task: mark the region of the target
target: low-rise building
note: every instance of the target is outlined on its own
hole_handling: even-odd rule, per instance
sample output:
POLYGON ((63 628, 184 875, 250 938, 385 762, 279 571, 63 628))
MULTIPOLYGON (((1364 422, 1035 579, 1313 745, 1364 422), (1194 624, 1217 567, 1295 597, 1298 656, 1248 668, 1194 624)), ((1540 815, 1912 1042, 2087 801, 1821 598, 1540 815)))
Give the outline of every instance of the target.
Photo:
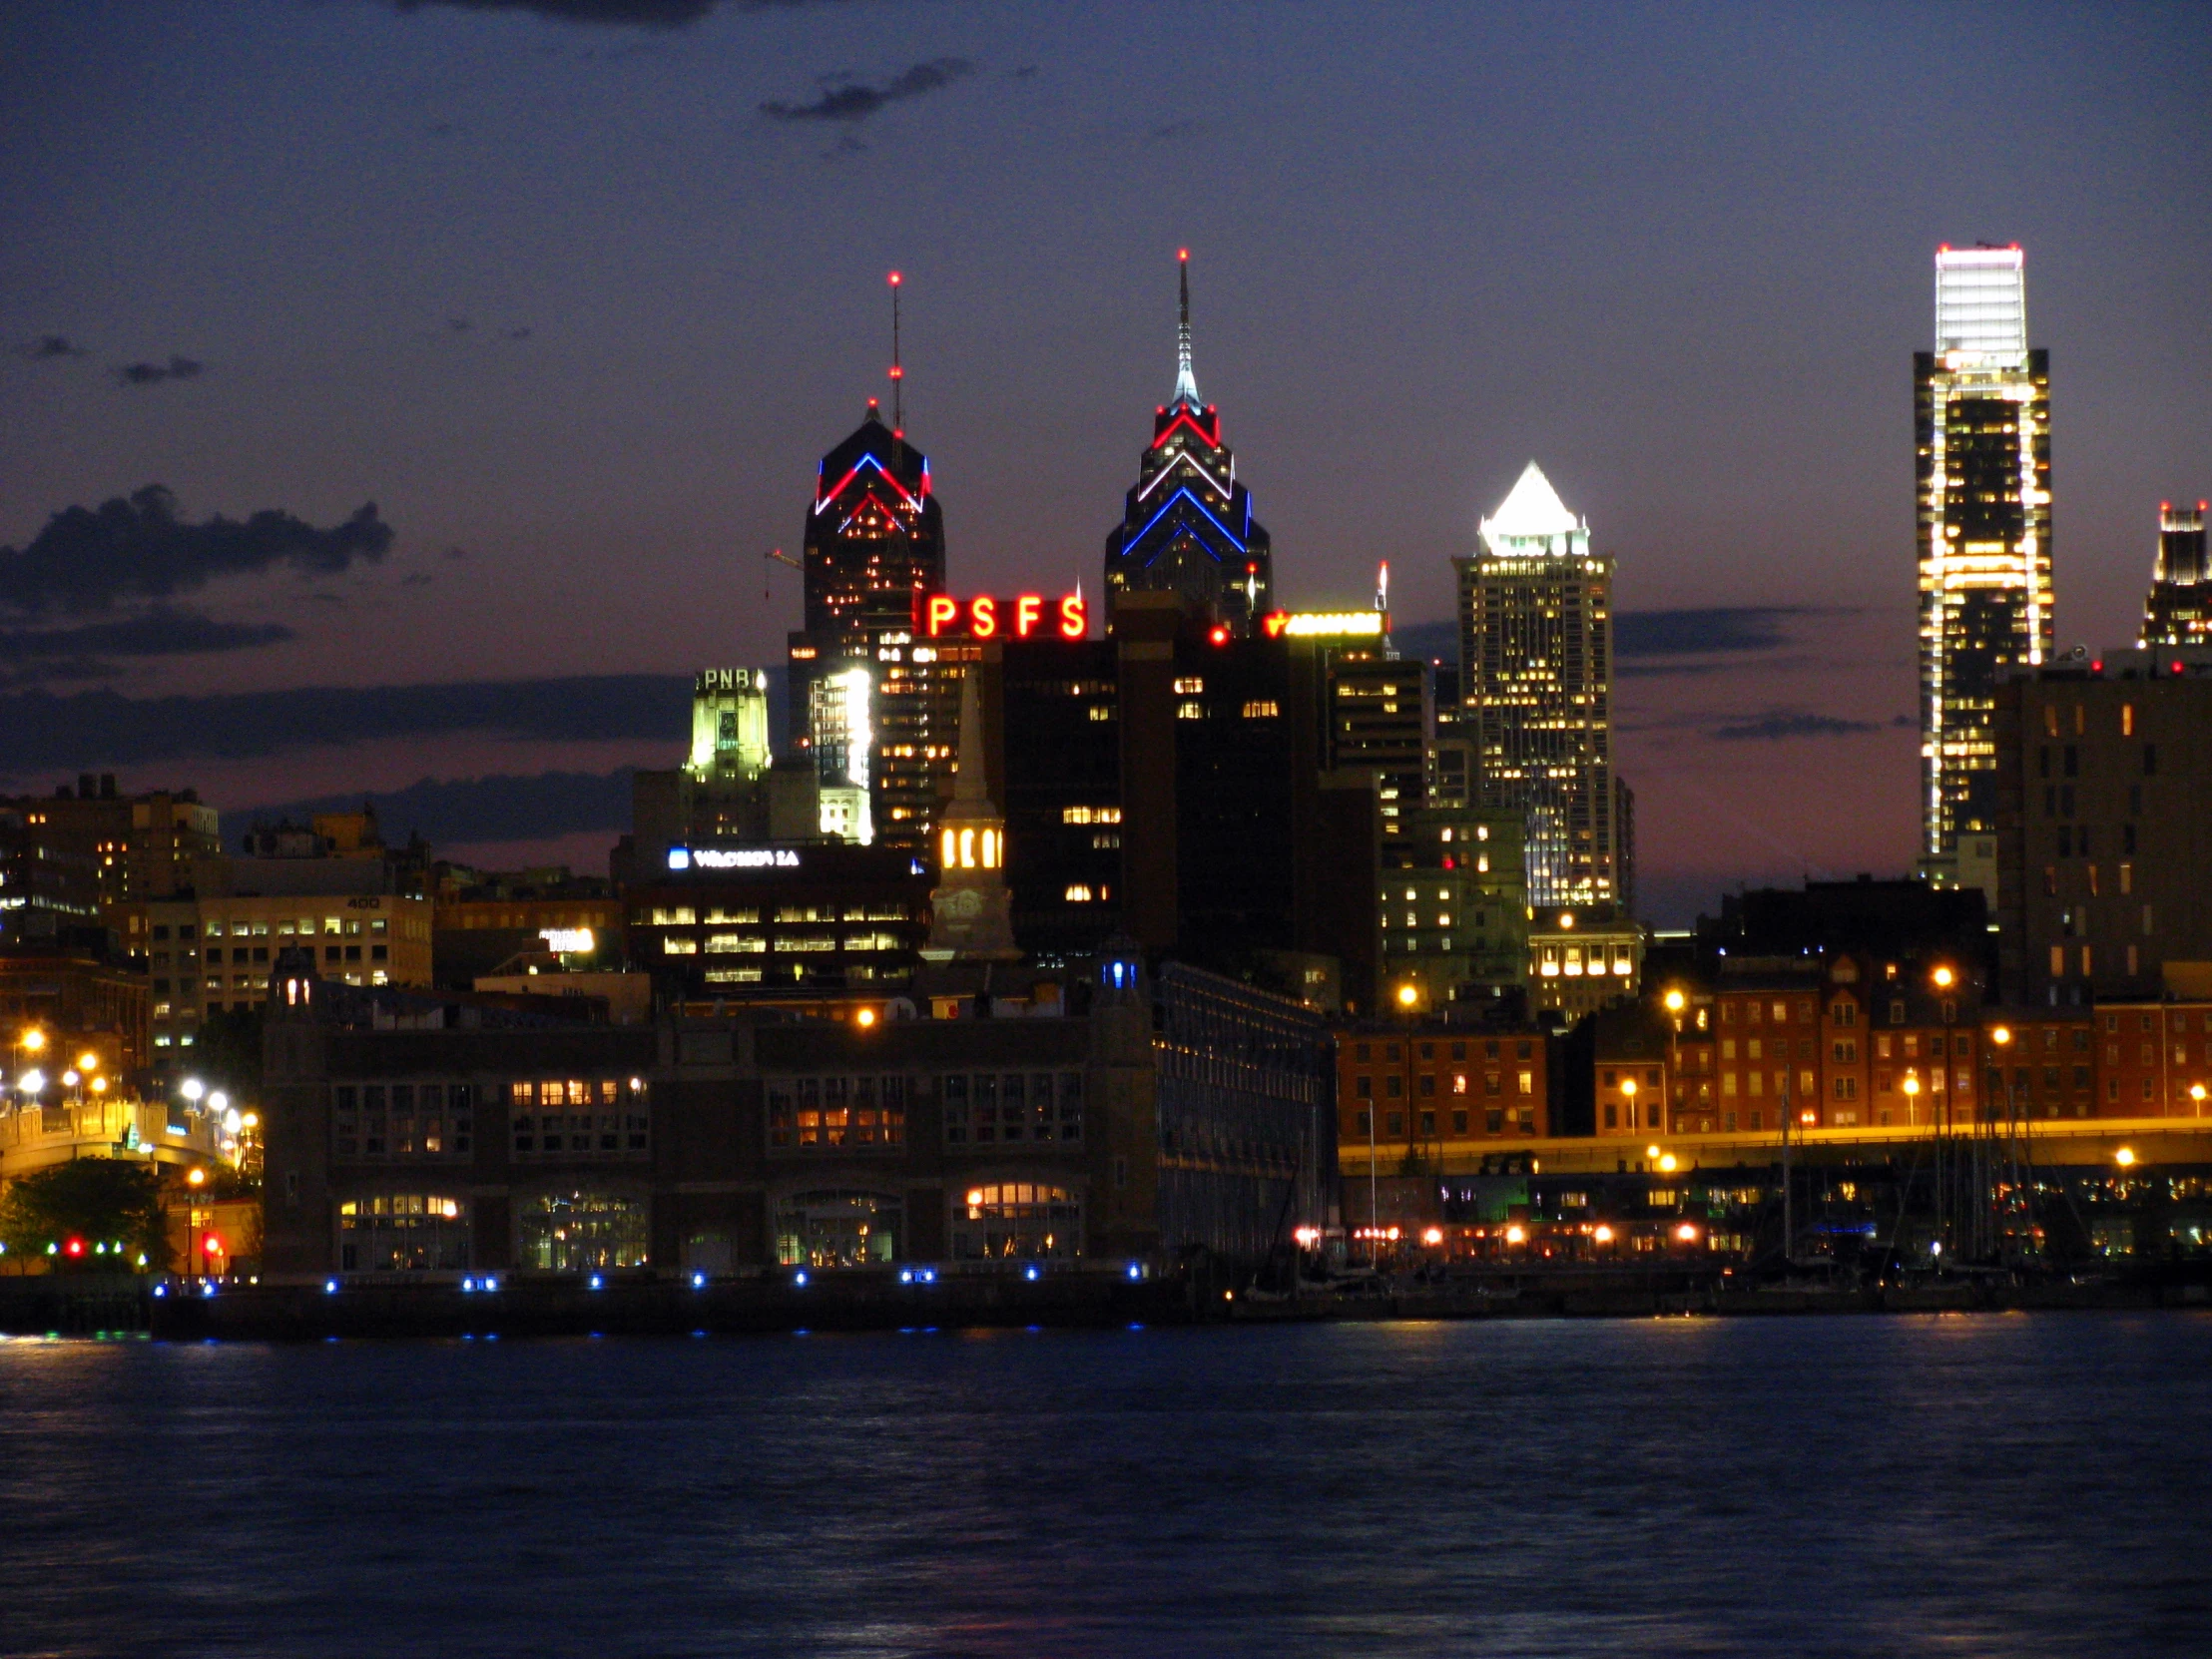
POLYGON ((1554 1064, 1549 1037, 1532 1029, 1499 1029, 1427 1018, 1397 1023, 1370 1022, 1342 1027, 1337 1035, 1338 1137, 1346 1160, 1365 1174, 1371 1163, 1383 1170, 1411 1165, 1432 1170, 1472 1169, 1504 1148, 1554 1134, 1554 1064))
POLYGON ((1132 950, 1058 974, 1048 997, 1024 974, 1022 996, 992 996, 955 1018, 910 1017, 903 998, 854 991, 778 1004, 673 1006, 654 1026, 575 1025, 397 991, 331 987, 290 966, 274 986, 267 1030, 266 1273, 280 1277, 486 1270, 720 1273, 769 1266, 859 1269, 899 1263, 1169 1262, 1197 1249, 1252 1262, 1301 1225, 1325 1225, 1336 1156, 1327 1027, 1290 1001, 1173 963, 1153 975, 1132 950))

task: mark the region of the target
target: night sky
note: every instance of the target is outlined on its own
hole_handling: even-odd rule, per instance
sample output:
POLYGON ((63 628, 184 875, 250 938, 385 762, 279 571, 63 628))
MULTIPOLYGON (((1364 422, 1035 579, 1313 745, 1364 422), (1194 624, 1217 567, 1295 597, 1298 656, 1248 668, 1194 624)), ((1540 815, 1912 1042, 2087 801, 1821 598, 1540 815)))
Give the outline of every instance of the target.
POLYGON ((1911 353, 1930 344, 1934 249, 1984 241, 2026 248, 2030 338, 2051 352, 2059 641, 2132 640, 2163 499, 2212 495, 2212 7, 2040 7, 714 4, 707 0, 127 4, 0 7, 0 785, 44 791, 80 770, 116 770, 126 789, 195 784, 241 829, 254 809, 397 790, 385 824, 497 862, 556 854, 596 868, 627 805, 621 767, 673 764, 684 745, 683 677, 698 665, 775 662, 798 610, 795 576, 761 554, 798 545, 817 461, 885 385, 888 269, 904 272, 907 430, 932 459, 956 590, 1087 587, 1173 372, 1175 251, 1191 248, 1198 376, 1275 540, 1279 593, 1292 603, 1364 602, 1385 557, 1402 624, 1449 618, 1452 557, 1534 457, 1619 565, 1618 762, 1637 793, 1646 911, 1679 922, 1735 883, 1907 868, 1916 837, 1911 353))

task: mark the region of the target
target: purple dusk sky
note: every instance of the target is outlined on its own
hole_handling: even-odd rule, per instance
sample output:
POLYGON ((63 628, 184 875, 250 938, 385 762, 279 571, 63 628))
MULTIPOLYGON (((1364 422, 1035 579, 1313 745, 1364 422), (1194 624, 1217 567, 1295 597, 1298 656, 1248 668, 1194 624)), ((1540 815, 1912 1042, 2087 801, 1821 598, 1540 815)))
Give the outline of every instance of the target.
MULTIPOLYGON (((581 790, 626 765, 669 765, 683 744, 681 698, 639 678, 778 658, 798 594, 763 551, 797 546, 817 460, 885 384, 887 269, 904 272, 908 431, 932 459, 958 590, 1097 586, 1101 546, 1173 373, 1174 249, 1191 247, 1198 375, 1276 542, 1279 592, 1296 604, 1363 600, 1385 557, 1402 623, 1450 616, 1451 560, 1533 457, 1617 561, 1620 609, 1727 613, 1640 622, 1616 692, 1620 767, 1638 792, 1643 879, 1655 919, 1683 920, 1727 883, 1907 867, 1916 838, 1911 353, 1930 344, 1934 249, 1988 240, 2026 248, 2030 337, 2051 352, 2060 642, 2132 640, 2162 499, 2212 495, 2212 8, 2009 4, 1919 7, 773 4, 692 0, 293 0, 214 6, 126 1, 0 11, 0 786, 46 790, 83 767, 119 771, 127 788, 195 782, 242 827, 253 808, 436 782, 574 775, 581 790), (163 484, 174 516, 125 556, 32 560, 51 517, 163 484), (286 516, 225 538, 191 529, 267 510, 286 516), (362 692, 468 684, 467 713, 432 696, 362 692)), ((599 807, 529 819, 500 811, 490 784, 440 837, 488 857, 599 857, 614 830, 599 807)))

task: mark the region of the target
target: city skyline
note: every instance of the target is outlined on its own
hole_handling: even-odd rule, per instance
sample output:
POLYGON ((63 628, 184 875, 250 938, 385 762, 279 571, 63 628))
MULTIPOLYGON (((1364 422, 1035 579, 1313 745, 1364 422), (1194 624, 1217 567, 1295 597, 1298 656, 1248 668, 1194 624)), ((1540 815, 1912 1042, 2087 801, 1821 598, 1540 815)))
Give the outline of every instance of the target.
MULTIPOLYGON (((272 508, 332 527, 374 499, 391 547, 310 589, 241 577, 174 603, 226 629, 224 653, 106 658, 120 673, 92 680, 29 636, 68 618, 11 613, 14 690, 244 697, 181 709, 210 757, 129 706, 136 749, 111 761, 137 786, 195 782, 229 812, 429 780, 601 778, 618 765, 667 765, 682 745, 681 686, 701 663, 774 663, 798 595, 761 554, 790 542, 800 475, 884 385, 883 270, 907 272, 908 424, 938 464, 955 586, 1063 588, 1095 568, 1098 525, 1126 484, 1130 419, 1160 398, 1163 258, 1187 245, 1201 269, 1208 389, 1233 414, 1243 474, 1266 503, 1284 602, 1356 600, 1387 556, 1404 623, 1449 619, 1449 562, 1530 457, 1603 529, 1622 620, 1617 764, 1637 785, 1647 909, 1680 920, 1733 879, 1905 867, 1914 835, 1910 528, 1898 364, 1927 336, 1924 263, 1936 243, 2021 242, 2037 260, 2037 334, 2060 354, 2058 644, 2133 638, 2155 502, 2204 494, 2202 233, 2159 212, 2207 128, 2202 95, 2174 73, 2203 32, 2190 14, 2027 15, 2043 96, 2033 121, 1976 90, 1934 126, 1907 111, 1918 70, 1887 86, 1903 30, 1709 12, 1676 39, 1645 17, 1418 26, 1425 71, 1396 42, 1368 45, 1308 89, 1327 120, 1287 133, 1217 72, 1203 97, 1178 77, 1243 57, 1298 81, 1315 17, 1260 30, 1241 14, 1165 82, 1160 112, 1106 111, 1069 78, 1096 42, 956 19, 704 10, 696 26, 651 31, 366 3, 313 13, 158 14, 142 40, 90 23, 12 19, 10 106, 86 138, 80 199, 160 227, 186 202, 228 203, 158 294, 101 279, 52 212, 17 192, 0 394, 12 406, 0 543, 27 547, 52 513, 166 483, 187 522, 272 508), (196 156, 156 168, 162 140, 211 118, 244 45, 330 74, 345 49, 370 53, 396 89, 358 134, 297 134, 277 93, 249 93, 224 130, 300 228, 300 259, 261 260, 279 224, 196 156), (528 152, 556 89, 608 135, 590 179, 629 179, 706 228, 680 236, 647 213, 638 260, 547 238, 628 212, 571 171, 558 206, 528 152), (1548 117, 1513 100, 1511 69, 1565 54, 1593 96, 1642 54, 1634 98, 1584 98, 1587 131, 1547 160, 1548 117), (268 736, 291 688, 478 686, 441 731, 350 692, 313 700, 336 747, 268 736), (441 234, 398 266, 371 248, 348 286, 330 265, 337 183, 350 215, 425 208, 441 234), (677 684, 665 738, 636 718, 545 682, 601 673, 677 684), (1805 72, 1786 106, 1755 86, 1746 125, 1716 115, 1752 38, 1805 72), (930 192, 927 214, 897 190, 902 170, 981 143, 1027 159, 930 192), (834 63, 870 114, 791 118, 807 76, 834 63), (1403 87, 1425 149, 1375 151, 1377 95, 1403 87), (950 235, 981 213, 1043 213, 1036 247, 950 235), (72 111, 50 109, 33 76, 89 66, 120 51, 72 111), (157 45, 185 68, 161 95, 115 104, 157 45), (526 680, 558 715, 524 720, 490 688, 526 680), (871 230, 832 249, 806 227, 823 207, 871 230), (742 154, 744 185, 699 197, 714 155, 742 154), (1857 189, 1812 205, 1797 180, 1846 168, 1857 189), (1303 178, 1294 249, 1265 221, 1303 178), (1916 142, 1944 163, 1908 187, 1896 166, 1916 142), (1872 137, 1838 138, 1843 114, 1893 118, 1872 137), (1438 118, 1465 106, 1495 116, 1469 138, 1438 118), (745 53, 744 95, 701 89, 745 53), (1468 208, 1445 223, 1414 203, 1439 190, 1468 208), (469 88, 433 71, 456 52, 480 72, 469 88), (552 265, 487 260, 499 239, 552 265), (1746 352, 1786 371, 1741 381, 1746 352), (734 257, 735 226, 770 240, 734 257), (694 164, 640 174, 645 153, 694 164)), ((1936 25, 1960 88, 2027 51, 1936 25)), ((25 786, 78 770, 22 748, 0 761, 25 786)), ((169 628, 110 608, 73 626, 169 628)))

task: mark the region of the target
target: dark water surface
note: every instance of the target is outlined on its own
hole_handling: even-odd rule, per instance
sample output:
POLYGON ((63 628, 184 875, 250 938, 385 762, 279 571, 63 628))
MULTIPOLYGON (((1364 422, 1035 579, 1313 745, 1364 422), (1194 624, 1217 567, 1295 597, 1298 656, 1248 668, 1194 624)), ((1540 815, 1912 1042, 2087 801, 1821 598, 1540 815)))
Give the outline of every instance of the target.
POLYGON ((0 1346, 0 1650, 10 1653, 706 1655, 2212 1654, 2212 1315, 1500 1323, 1496 1324, 275 1347, 11 1342, 0 1346))

